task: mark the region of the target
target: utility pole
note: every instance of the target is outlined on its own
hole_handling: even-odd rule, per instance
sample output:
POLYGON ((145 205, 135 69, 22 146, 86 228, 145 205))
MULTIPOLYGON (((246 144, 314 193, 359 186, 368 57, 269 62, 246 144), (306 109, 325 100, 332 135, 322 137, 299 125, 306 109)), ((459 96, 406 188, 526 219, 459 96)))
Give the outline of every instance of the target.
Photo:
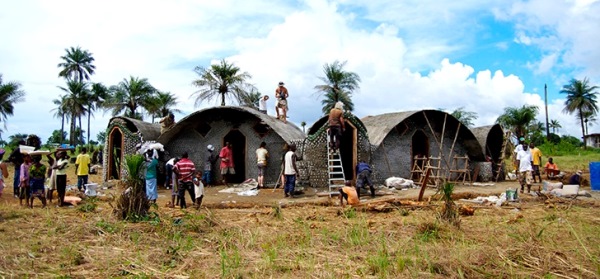
POLYGON ((544 85, 545 97, 545 105, 546 123, 546 136, 547 140, 550 140, 549 133, 549 123, 548 112, 547 89, 547 84, 544 85))

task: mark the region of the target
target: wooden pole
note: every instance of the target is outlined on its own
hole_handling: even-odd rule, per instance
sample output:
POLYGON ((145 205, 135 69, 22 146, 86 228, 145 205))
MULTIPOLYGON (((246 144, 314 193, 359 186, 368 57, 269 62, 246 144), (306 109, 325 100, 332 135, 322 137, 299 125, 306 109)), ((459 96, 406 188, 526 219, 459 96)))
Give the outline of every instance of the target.
MULTIPOLYGON (((457 129, 452 145, 449 153, 448 160, 451 160, 453 155, 453 150, 458 137, 461 126, 462 123, 459 121, 457 129)), ((451 175, 451 174, 449 171, 448 176, 448 181, 451 175)))
MULTIPOLYGON (((438 140, 435 134, 435 132, 432 127, 425 113, 425 111, 423 111, 423 114, 430 130, 431 131, 433 136, 436 143, 440 149, 441 151, 441 146, 439 146, 438 140)), ((450 167, 448 162, 447 161, 445 157, 441 157, 441 160, 443 160, 447 168, 449 168, 450 167)))
POLYGON ((425 189, 427 186, 427 182, 429 178, 430 170, 431 169, 427 167, 425 173, 425 177, 422 183, 422 186, 419 193, 418 201, 422 201, 425 189))

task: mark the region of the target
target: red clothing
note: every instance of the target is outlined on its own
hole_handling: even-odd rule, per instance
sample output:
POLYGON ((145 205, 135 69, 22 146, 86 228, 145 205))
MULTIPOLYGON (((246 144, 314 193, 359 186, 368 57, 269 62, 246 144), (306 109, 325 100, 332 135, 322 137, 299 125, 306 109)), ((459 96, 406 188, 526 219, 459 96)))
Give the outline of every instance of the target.
POLYGON ((220 159, 221 157, 220 168, 234 168, 233 153, 231 149, 228 147, 226 146, 222 148, 219 154, 220 159))
POLYGON ((177 171, 178 175, 178 179, 183 182, 192 182, 193 175, 195 171, 195 166, 193 162, 187 158, 182 158, 182 159, 178 161, 179 162, 175 164, 173 168, 177 171))

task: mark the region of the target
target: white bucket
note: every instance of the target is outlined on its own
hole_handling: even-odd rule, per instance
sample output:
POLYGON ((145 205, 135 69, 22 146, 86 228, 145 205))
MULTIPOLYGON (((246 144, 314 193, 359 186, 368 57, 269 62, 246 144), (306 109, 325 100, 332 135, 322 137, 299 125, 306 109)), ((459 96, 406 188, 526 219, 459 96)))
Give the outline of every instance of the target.
POLYGON ((96 190, 98 186, 98 184, 96 183, 91 183, 89 184, 85 184, 86 189, 84 193, 85 193, 86 196, 90 196, 92 197, 97 196, 97 194, 96 190))

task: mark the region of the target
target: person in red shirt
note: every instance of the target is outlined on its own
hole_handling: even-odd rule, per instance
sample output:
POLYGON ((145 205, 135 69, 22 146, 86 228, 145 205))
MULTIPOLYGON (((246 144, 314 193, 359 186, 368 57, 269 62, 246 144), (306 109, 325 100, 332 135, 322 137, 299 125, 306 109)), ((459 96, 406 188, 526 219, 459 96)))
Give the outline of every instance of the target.
POLYGON ((178 196, 181 209, 186 208, 185 194, 186 188, 189 193, 193 203, 195 202, 195 197, 193 180, 193 176, 196 170, 194 164, 188 157, 188 153, 184 152, 182 155, 180 160, 174 165, 173 170, 177 174, 178 184, 178 196))
POLYGON ((224 185, 227 185, 227 178, 231 175, 235 175, 233 155, 232 144, 229 142, 225 142, 225 146, 220 150, 219 156, 221 160, 220 164, 220 168, 223 182, 224 185))

